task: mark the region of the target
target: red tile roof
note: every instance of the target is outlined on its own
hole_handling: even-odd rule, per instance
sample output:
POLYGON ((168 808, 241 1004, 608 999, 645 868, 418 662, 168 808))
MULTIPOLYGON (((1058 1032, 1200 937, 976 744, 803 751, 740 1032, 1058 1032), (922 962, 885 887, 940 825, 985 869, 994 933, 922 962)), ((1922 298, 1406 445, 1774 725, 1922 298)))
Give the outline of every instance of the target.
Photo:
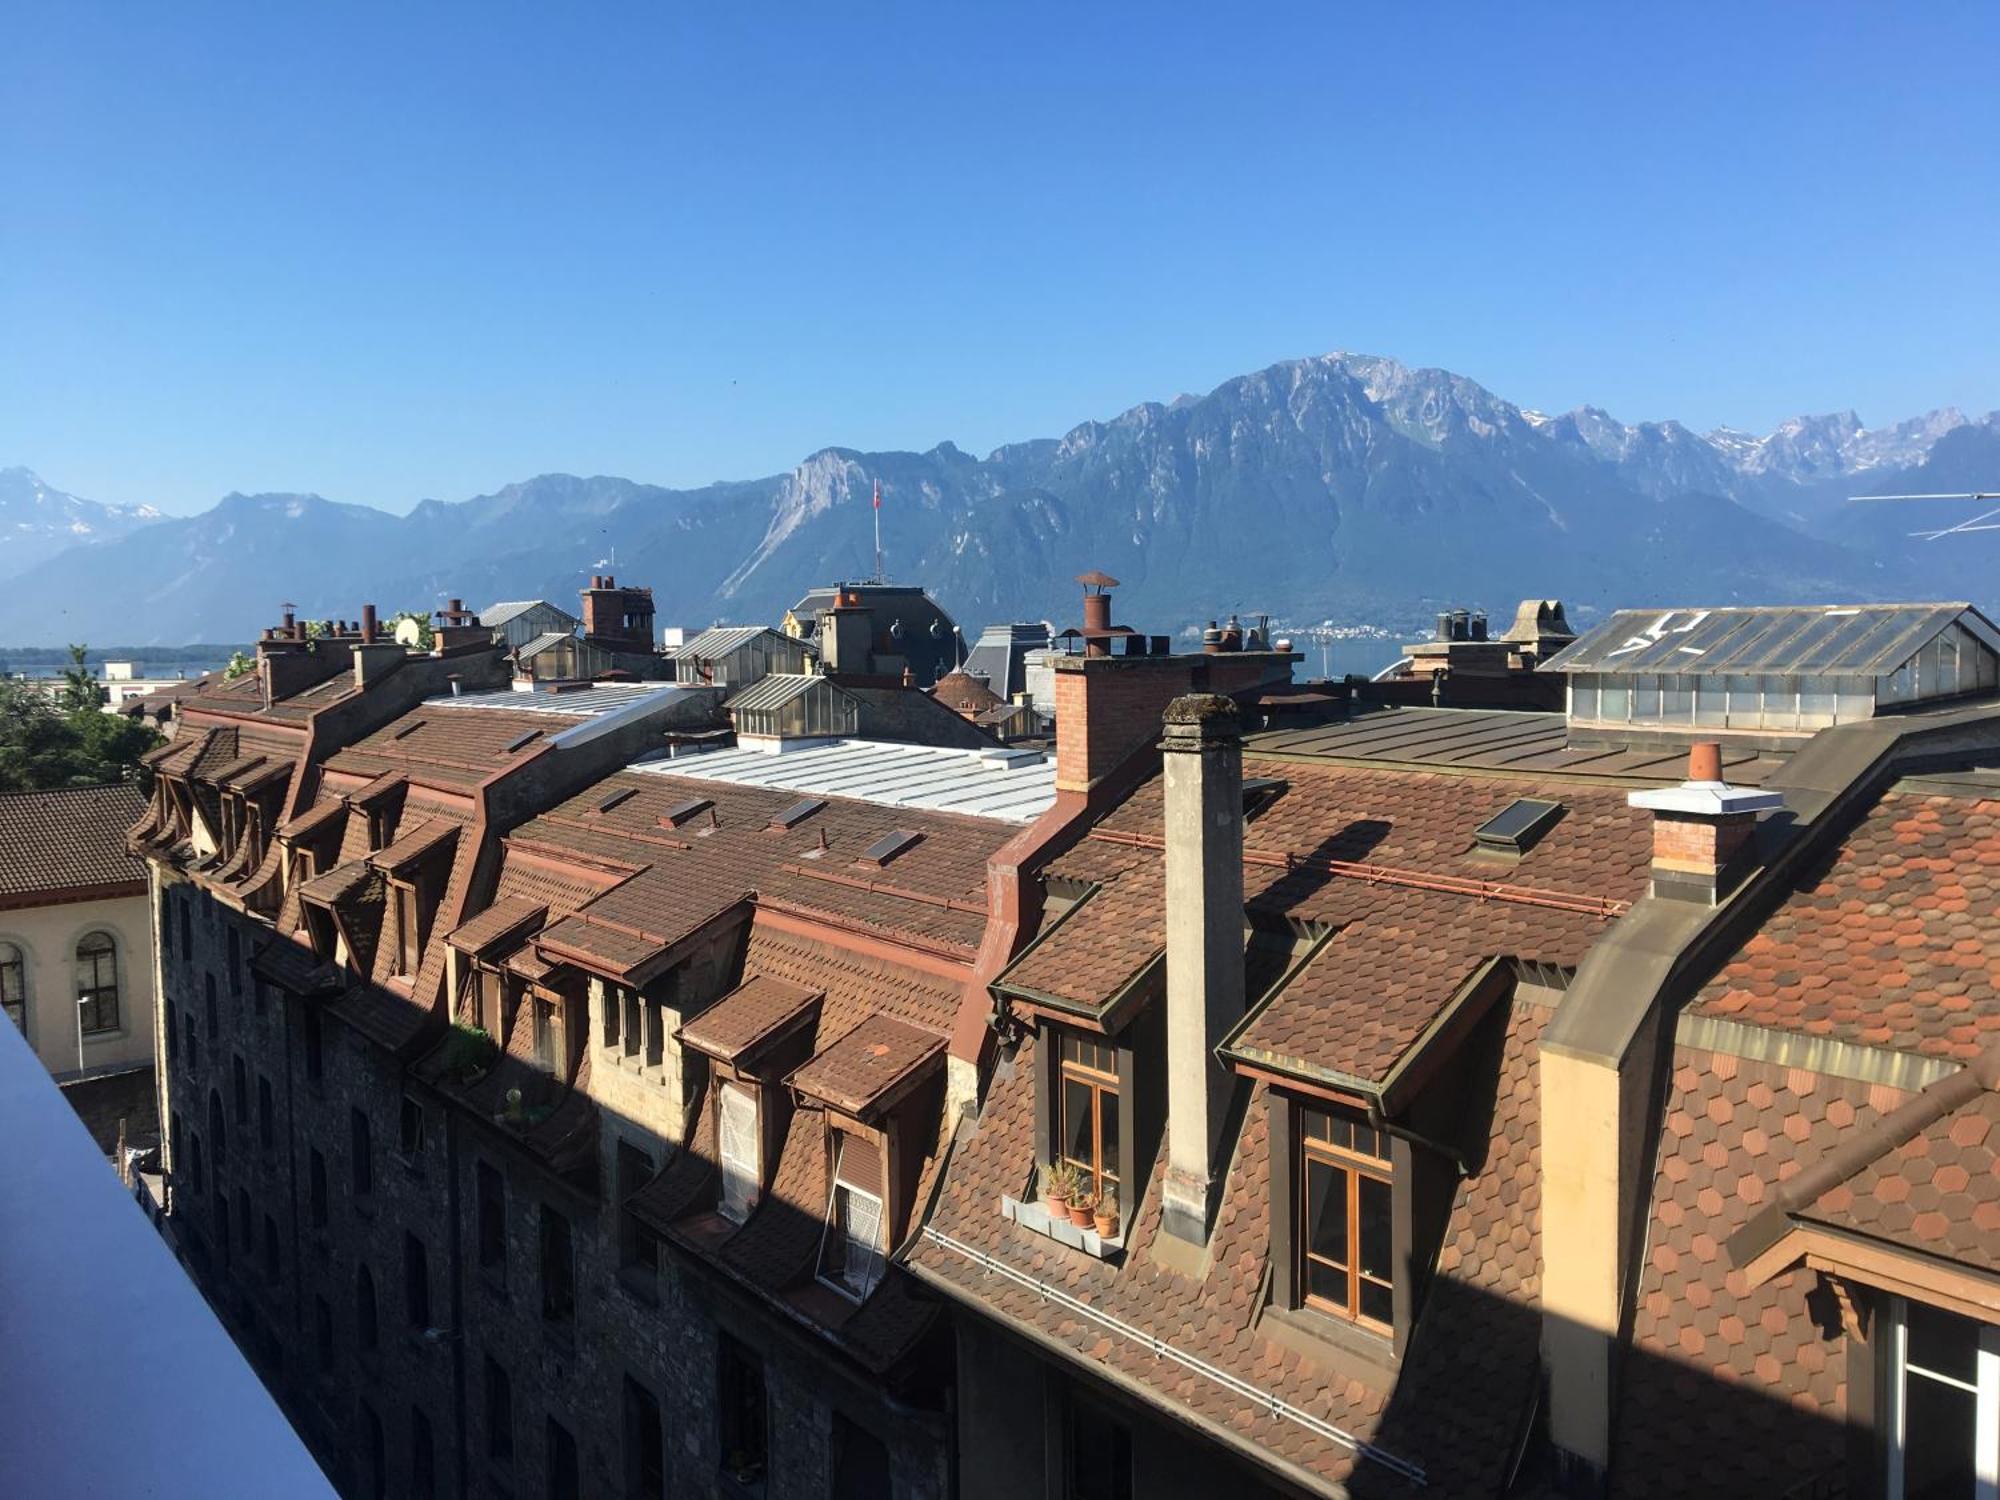
POLYGON ((927 1071, 943 1063, 945 1037, 884 1015, 870 1015, 845 1035, 824 1048, 791 1074, 788 1083, 800 1092, 858 1117, 870 1117, 927 1071))
POLYGON ((31 905, 34 897, 56 893, 101 890, 108 894, 144 887, 146 868, 127 851, 126 834, 147 812, 147 803, 133 783, 0 794, 0 904, 31 905))
POLYGON ((1827 860, 1801 877, 1794 892, 1700 993, 1693 1012, 1772 1029, 1965 1061, 2000 1037, 2000 795, 1931 794, 1907 784, 1884 795, 1827 860))
POLYGON ((808 1017, 819 1004, 822 992, 772 976, 755 975, 680 1028, 680 1040, 707 1055, 733 1062, 753 1055, 760 1045, 808 1017))

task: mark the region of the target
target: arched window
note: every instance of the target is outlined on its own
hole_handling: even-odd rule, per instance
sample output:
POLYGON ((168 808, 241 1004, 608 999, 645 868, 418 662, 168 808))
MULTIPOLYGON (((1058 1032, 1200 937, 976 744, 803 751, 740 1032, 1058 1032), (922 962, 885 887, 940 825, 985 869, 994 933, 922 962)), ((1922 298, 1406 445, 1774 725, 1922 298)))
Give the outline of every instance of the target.
POLYGON ((226 1162, 226 1127, 222 1099, 219 1091, 212 1089, 209 1094, 208 1107, 209 1132, 216 1166, 220 1167, 226 1162))
POLYGON ((10 942, 0 941, 0 1005, 25 1035, 26 1029, 26 1004, 27 1000, 25 955, 19 946, 10 942))
POLYGON ((117 946, 112 936, 104 931, 92 931, 80 939, 75 950, 77 996, 80 1028, 85 1035, 113 1032, 120 1028, 117 946))
POLYGON ((356 1271, 356 1305, 357 1343, 364 1351, 377 1348, 378 1336, 377 1306, 375 1285, 370 1268, 363 1266, 356 1271))

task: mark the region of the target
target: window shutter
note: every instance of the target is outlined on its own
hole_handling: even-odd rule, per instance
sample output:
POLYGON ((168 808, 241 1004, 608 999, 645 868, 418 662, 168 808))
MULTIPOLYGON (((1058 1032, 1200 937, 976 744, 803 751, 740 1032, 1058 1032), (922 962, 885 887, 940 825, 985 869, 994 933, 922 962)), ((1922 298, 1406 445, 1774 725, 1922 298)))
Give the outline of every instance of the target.
POLYGON ((884 1197, 880 1146, 874 1139, 844 1131, 839 1134, 839 1154, 838 1177, 841 1182, 878 1198, 884 1197))

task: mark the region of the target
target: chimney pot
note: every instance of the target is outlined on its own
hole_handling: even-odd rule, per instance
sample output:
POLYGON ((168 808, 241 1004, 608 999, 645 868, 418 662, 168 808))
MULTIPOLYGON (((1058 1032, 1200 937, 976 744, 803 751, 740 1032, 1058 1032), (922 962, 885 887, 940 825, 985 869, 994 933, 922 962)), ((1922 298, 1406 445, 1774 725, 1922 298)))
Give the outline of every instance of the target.
POLYGON ((362 606, 361 629, 363 644, 374 644, 378 638, 378 621, 376 607, 373 603, 366 603, 362 606))
POLYGON ((1691 782, 1722 783, 1721 748, 1719 742, 1706 741, 1693 744, 1690 749, 1687 779, 1691 782))

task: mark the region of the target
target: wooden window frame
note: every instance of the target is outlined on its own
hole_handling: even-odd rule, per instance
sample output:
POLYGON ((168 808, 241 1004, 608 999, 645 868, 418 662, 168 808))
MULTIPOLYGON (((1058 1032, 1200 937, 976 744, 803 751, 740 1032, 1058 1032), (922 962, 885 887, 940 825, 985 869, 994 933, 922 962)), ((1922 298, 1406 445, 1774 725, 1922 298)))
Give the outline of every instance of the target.
POLYGON ((1394 1336, 1393 1218, 1396 1177, 1392 1158, 1310 1135, 1313 1120, 1344 1121, 1355 1134, 1367 1130, 1384 1154, 1390 1150, 1387 1134, 1351 1111, 1302 1107, 1297 1107, 1293 1146, 1297 1164, 1294 1176, 1296 1285, 1301 1306, 1388 1336, 1394 1336), (1316 1162, 1331 1169, 1346 1200, 1346 1264, 1312 1250, 1311 1175, 1307 1166, 1316 1162), (1391 1276, 1386 1280, 1361 1270, 1361 1182, 1376 1181, 1391 1196, 1391 1276), (1346 1277, 1347 1297, 1344 1305, 1311 1292, 1310 1268, 1316 1263, 1338 1271, 1346 1277), (1383 1289, 1390 1299, 1391 1315, 1384 1321, 1361 1311, 1363 1283, 1383 1289))
POLYGON ((120 961, 118 943, 114 934, 102 929, 93 929, 78 940, 74 948, 75 972, 80 1036, 113 1034, 121 1030, 120 961))
POLYGON ((1069 1046, 1081 1040, 1112 1054, 1115 1068, 1116 1048, 1109 1040, 1086 1039, 1065 1030, 1057 1033, 1054 1101, 1054 1137, 1050 1160, 1069 1163, 1088 1175, 1091 1195, 1100 1197, 1107 1179, 1123 1204, 1124 1188, 1117 1160, 1106 1161, 1104 1126, 1107 1108, 1115 1114, 1121 1107, 1121 1082, 1117 1073, 1064 1056, 1069 1046), (1085 1161, 1069 1155, 1068 1083, 1074 1082, 1091 1091, 1091 1160, 1085 1161))
POLYGON ((393 897, 397 931, 394 977, 413 980, 421 968, 424 939, 421 891, 415 882, 392 881, 390 885, 393 897))

